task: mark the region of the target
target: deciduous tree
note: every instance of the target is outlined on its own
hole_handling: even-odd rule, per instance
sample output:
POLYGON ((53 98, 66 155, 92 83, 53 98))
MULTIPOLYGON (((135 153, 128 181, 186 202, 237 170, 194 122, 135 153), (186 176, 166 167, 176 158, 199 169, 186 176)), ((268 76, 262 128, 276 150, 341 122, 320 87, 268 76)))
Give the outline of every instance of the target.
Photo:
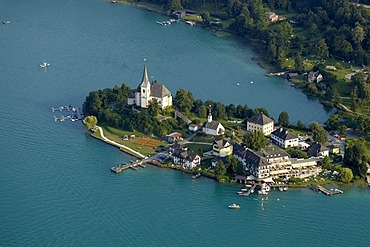
POLYGON ((215 174, 218 181, 219 179, 219 181, 223 179, 226 173, 226 168, 223 162, 221 160, 217 162, 216 165, 215 170, 215 174))
POLYGON ((262 132, 258 131, 257 132, 249 133, 244 137, 244 141, 245 145, 255 151, 256 151, 260 150, 264 148, 268 145, 268 141, 262 132))
POLYGON ((328 136, 327 138, 328 133, 327 132, 319 123, 315 122, 310 124, 310 128, 312 132, 313 138, 314 141, 319 143, 324 144, 328 141, 328 136))
POLYGON ((279 123, 280 124, 285 127, 289 126, 290 122, 289 120, 289 116, 287 112, 286 111, 282 111, 284 112, 281 112, 278 119, 279 123))
POLYGON ((349 183, 353 178, 353 174, 351 169, 349 168, 341 168, 338 175, 339 180, 344 183, 349 183))
POLYGON ((185 90, 186 89, 180 88, 176 93, 176 94, 173 101, 174 105, 178 110, 182 112, 189 111, 191 110, 194 104, 194 99, 192 93, 185 90))
POLYGON ((366 146, 363 140, 358 140, 354 142, 347 145, 344 157, 344 163, 348 166, 354 169, 355 172, 362 177, 365 177, 367 169, 366 168, 367 159, 366 154, 366 146))
POLYGON ((89 116, 88 116, 84 118, 84 122, 86 129, 88 129, 89 130, 94 128, 97 124, 97 122, 98 122, 96 117, 92 115, 91 115, 89 116))

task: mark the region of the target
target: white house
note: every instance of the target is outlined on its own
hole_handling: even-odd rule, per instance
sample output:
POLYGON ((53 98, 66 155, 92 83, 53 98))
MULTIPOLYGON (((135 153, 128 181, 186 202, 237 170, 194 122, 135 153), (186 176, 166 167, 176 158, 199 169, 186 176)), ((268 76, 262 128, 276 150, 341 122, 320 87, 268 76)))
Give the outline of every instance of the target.
POLYGON ((268 135, 272 133, 274 126, 274 122, 273 120, 262 113, 258 113, 247 120, 247 131, 254 132, 261 131, 264 135, 268 135))
POLYGON ((308 82, 311 83, 316 81, 318 83, 323 80, 323 76, 318 72, 310 71, 307 76, 308 82))
POLYGON ((211 135, 215 135, 215 136, 219 135, 223 135, 225 133, 225 129, 222 124, 216 121, 212 121, 211 109, 209 112, 208 119, 206 123, 204 123, 202 130, 205 134, 211 135))
POLYGON ((190 124, 188 127, 189 131, 195 132, 198 131, 199 125, 195 124, 190 124))
POLYGON ((172 95, 168 89, 164 85, 160 83, 155 83, 151 84, 149 81, 148 76, 146 65, 144 65, 144 69, 143 76, 142 80, 137 89, 136 92, 129 93, 127 101, 128 105, 132 105, 136 104, 136 106, 143 108, 147 108, 151 100, 156 100, 162 109, 168 106, 172 106, 172 95))
POLYGON ((187 148, 182 148, 180 147, 173 150, 172 156, 174 164, 179 165, 183 168, 193 169, 194 168, 199 165, 200 165, 201 161, 201 160, 200 156, 195 153, 187 148))
POLYGON ((297 135, 294 134, 286 129, 282 128, 278 128, 280 129, 277 129, 271 133, 271 138, 273 141, 275 143, 280 146, 284 148, 293 147, 297 147, 298 145, 299 140, 297 135))
POLYGON ((214 140, 212 150, 213 148, 213 155, 221 157, 226 157, 232 154, 233 152, 233 146, 231 142, 229 140, 225 139, 220 139, 222 140, 214 140))

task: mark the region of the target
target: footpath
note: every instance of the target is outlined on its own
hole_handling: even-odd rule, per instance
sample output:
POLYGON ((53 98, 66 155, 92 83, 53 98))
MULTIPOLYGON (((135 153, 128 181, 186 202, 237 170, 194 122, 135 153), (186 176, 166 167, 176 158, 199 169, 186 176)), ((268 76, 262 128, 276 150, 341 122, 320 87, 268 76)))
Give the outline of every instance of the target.
POLYGON ((123 151, 128 151, 127 153, 131 155, 133 155, 139 158, 145 159, 148 158, 144 155, 122 144, 116 142, 107 138, 104 134, 103 130, 100 126, 96 126, 96 127, 99 131, 103 141, 114 146, 118 147, 123 151))

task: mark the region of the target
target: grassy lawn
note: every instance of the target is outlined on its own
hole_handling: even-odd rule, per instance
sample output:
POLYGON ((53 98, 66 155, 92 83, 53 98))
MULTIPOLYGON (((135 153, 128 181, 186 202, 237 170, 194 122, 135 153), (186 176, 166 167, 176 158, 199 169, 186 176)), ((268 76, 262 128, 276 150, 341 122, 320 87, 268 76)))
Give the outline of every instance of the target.
MULTIPOLYGON (((102 126, 102 128, 106 137, 116 142, 124 145, 143 154, 143 155, 154 154, 157 147, 161 145, 167 147, 168 143, 158 139, 149 137, 144 135, 143 133, 137 132, 130 132, 122 130, 107 126, 102 126), (154 146, 150 146, 142 145, 135 143, 137 142, 144 139, 144 138, 149 140, 160 141, 154 146), (127 140, 125 141, 121 139, 125 135, 131 135, 131 134, 135 135, 135 139, 131 140, 127 140)), ((101 137, 98 131, 93 134, 97 138, 101 137)))
POLYGON ((203 153, 212 150, 212 145, 199 144, 193 143, 188 143, 184 145, 199 155, 202 156, 203 153))
POLYGON ((288 128, 288 130, 297 135, 304 136, 307 134, 309 133, 306 131, 296 129, 290 128, 288 128))
MULTIPOLYGON (((370 114, 370 106, 364 105, 366 106, 362 106, 356 109, 356 112, 361 114, 368 115, 370 114)), ((347 107, 352 110, 352 108, 353 104, 351 99, 345 99, 347 98, 343 99, 342 100, 342 104, 346 106, 347 107)), ((348 116, 351 117, 351 116, 352 115, 348 116)))
POLYGON ((204 134, 205 133, 199 132, 198 132, 196 136, 190 141, 195 142, 201 142, 212 143, 214 138, 213 136, 204 134))
POLYGON ((184 18, 182 18, 186 21, 187 20, 199 22, 201 22, 204 20, 198 15, 196 15, 186 14, 184 18))

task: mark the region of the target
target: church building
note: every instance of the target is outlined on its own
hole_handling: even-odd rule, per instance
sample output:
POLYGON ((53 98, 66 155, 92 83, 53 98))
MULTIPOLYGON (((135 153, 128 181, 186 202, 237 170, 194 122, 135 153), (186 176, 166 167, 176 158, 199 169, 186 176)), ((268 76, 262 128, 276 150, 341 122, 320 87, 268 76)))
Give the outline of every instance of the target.
POLYGON ((146 65, 144 65, 144 69, 142 81, 137 88, 136 92, 130 92, 127 101, 128 105, 135 105, 142 108, 147 108, 151 100, 156 100, 162 109, 168 106, 172 106, 172 95, 168 89, 164 85, 160 83, 155 83, 151 84, 148 78, 148 75, 146 65))
POLYGON ((216 121, 213 121, 212 118, 211 110, 210 108, 207 122, 204 123, 203 126, 202 130, 205 134, 217 136, 219 135, 223 135, 225 133, 225 129, 223 125, 220 123, 216 121))

